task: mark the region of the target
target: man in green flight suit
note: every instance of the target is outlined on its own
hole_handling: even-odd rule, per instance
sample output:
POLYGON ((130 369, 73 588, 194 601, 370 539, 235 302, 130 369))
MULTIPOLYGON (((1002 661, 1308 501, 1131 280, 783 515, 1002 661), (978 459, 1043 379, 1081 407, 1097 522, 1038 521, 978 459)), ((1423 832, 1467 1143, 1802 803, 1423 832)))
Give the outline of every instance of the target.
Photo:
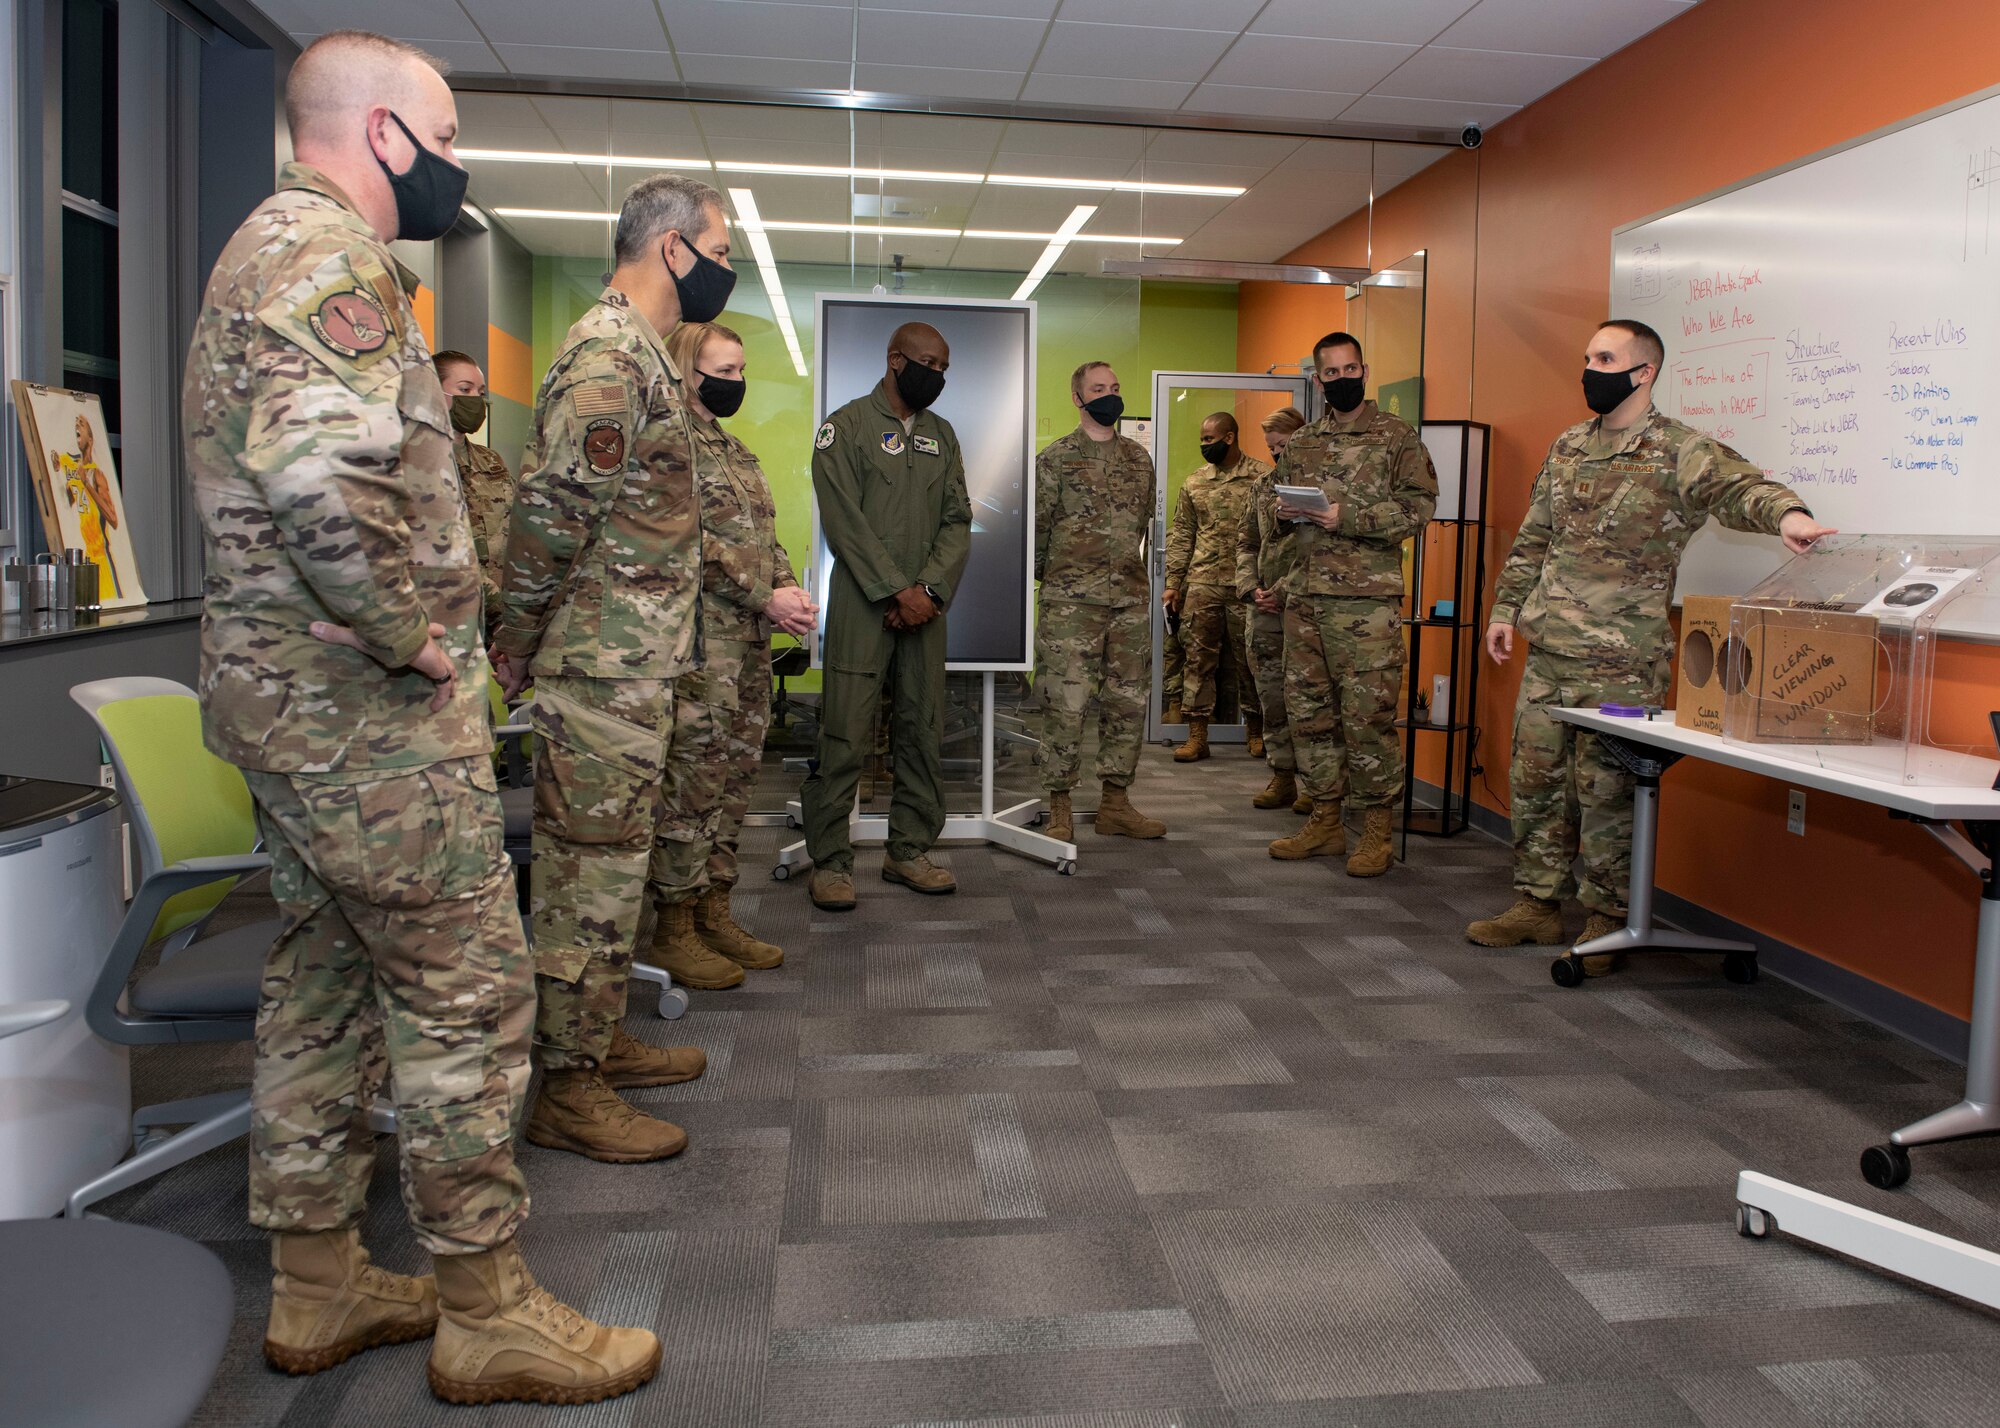
POLYGON ((853 857, 848 821, 884 680, 892 689, 894 786, 883 878, 931 895, 955 892, 956 879, 926 856, 945 822, 940 766, 948 606, 970 553, 971 510, 959 445, 951 425, 928 411, 943 390, 950 347, 928 323, 908 323, 890 337, 886 375, 873 391, 835 411, 815 434, 812 473, 823 534, 834 559, 825 625, 822 719, 817 765, 801 789, 806 845, 814 864, 809 895, 822 910, 854 908, 853 857))

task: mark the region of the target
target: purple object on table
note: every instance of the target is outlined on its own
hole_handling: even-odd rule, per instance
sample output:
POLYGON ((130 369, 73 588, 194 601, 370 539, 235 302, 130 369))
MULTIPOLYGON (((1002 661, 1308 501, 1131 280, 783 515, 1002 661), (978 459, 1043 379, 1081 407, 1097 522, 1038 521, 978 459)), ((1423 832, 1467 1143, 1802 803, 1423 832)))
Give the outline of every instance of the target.
POLYGON ((1604 703, 1599 705, 1599 712, 1607 716, 1635 718, 1644 718, 1647 710, 1642 706, 1638 706, 1610 703, 1604 703))

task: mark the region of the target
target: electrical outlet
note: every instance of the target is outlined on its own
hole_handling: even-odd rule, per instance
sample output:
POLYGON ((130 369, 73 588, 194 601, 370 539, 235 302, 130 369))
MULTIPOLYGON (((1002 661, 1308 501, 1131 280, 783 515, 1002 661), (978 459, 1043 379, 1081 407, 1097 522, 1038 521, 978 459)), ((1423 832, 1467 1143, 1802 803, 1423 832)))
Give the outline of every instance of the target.
POLYGON ((1806 794, 1803 790, 1791 789, 1789 794, 1787 828, 1789 833, 1803 837, 1805 830, 1805 816, 1806 794))

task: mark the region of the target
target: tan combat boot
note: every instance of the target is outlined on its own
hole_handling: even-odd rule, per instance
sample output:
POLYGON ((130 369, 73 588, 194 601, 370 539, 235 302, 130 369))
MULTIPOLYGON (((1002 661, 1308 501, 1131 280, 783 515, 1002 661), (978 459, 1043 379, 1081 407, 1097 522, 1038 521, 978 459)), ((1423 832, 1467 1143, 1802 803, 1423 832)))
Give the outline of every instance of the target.
POLYGON ((687 1135, 679 1126, 649 1116, 624 1101, 607 1083, 601 1069, 546 1071, 540 1092, 523 1134, 534 1145, 569 1151, 603 1163, 630 1164, 657 1161, 680 1153, 687 1145, 687 1135))
POLYGON ((433 1393, 449 1402, 474 1405, 508 1400, 568 1405, 592 1403, 624 1394, 650 1381, 660 1364, 661 1346, 655 1335, 645 1329, 599 1325, 561 1302, 535 1282, 512 1240, 486 1253, 433 1257, 442 1313, 427 1371, 433 1393))
POLYGON ((599 1067, 607 1084, 614 1089, 633 1089, 681 1083, 698 1078, 706 1070, 707 1056, 700 1048, 691 1046, 657 1047, 640 1041, 619 1027, 614 1030, 611 1049, 599 1067))
POLYGON ((1523 895, 1506 911, 1493 918, 1475 921, 1466 928, 1466 937, 1473 943, 1492 948, 1509 947, 1529 941, 1546 947, 1562 942, 1561 904, 1523 895))
POLYGON ((1180 724, 1186 722, 1182 704, 1178 699, 1174 699, 1166 704, 1162 711, 1161 720, 1162 724, 1180 724))
POLYGON ((264 1348, 266 1360, 288 1374, 312 1374, 328 1369, 365 1350, 431 1336, 439 1319, 437 1292, 431 1276, 410 1277, 373 1267, 354 1227, 313 1233, 280 1233, 272 1235, 273 1293, 264 1348))
POLYGON ((1293 804, 1299 797, 1295 773, 1291 771, 1273 771, 1269 782, 1264 789, 1253 798, 1253 806, 1260 809, 1277 809, 1293 804))
POLYGON ((1263 722, 1261 712, 1246 708, 1243 718, 1246 736, 1246 752, 1249 757, 1261 760, 1265 754, 1265 742, 1263 736, 1263 722))
POLYGON ((957 890, 956 879, 949 870, 931 861, 926 854, 920 854, 906 862, 885 856, 881 876, 886 881, 899 883, 921 893, 932 895, 950 894, 957 890))
POLYGON ((694 930, 699 940, 712 951, 746 969, 765 970, 779 967, 784 959, 783 951, 775 945, 757 939, 735 922, 731 907, 731 887, 722 885, 708 888, 694 905, 694 930))
MULTIPOLYGON (((1625 925, 1623 920, 1601 912, 1592 911, 1582 932, 1573 946, 1579 947, 1596 939, 1621 930, 1625 925)), ((1595 977, 1607 975, 1621 967, 1626 959, 1622 952, 1590 954, 1579 958, 1586 976, 1595 977)))
POLYGON ((1073 841, 1074 821, 1070 792, 1066 790, 1048 792, 1048 815, 1043 831, 1048 837, 1064 842, 1073 841))
POLYGON ((855 909, 857 902, 851 871, 815 867, 809 881, 809 896, 814 905, 823 910, 845 911, 855 909))
POLYGON ((725 989, 739 985, 746 978, 743 968, 712 950, 697 934, 695 926, 695 906, 692 901, 668 905, 659 909, 649 960, 669 972, 676 983, 695 989, 725 989))
POLYGON ((1341 800, 1324 800, 1314 802, 1311 818, 1296 834, 1270 842, 1268 850, 1271 857, 1283 860, 1297 860, 1317 856, 1338 856, 1347 851, 1343 821, 1343 806, 1341 800))
POLYGON ((1176 762, 1191 762, 1205 760, 1211 757, 1208 739, 1209 719, 1192 715, 1187 721, 1189 733, 1186 741, 1175 749, 1173 756, 1176 762))
POLYGON ((1392 811, 1386 807, 1371 807, 1365 811, 1363 831, 1360 845, 1347 861, 1346 869, 1348 876, 1366 878, 1387 874, 1393 862, 1392 811))
POLYGON ((1297 814, 1310 814, 1313 810, 1313 803, 1310 795, 1301 788, 1297 797, 1292 804, 1292 811, 1297 814))
POLYGON ((1162 838, 1167 830, 1164 822, 1144 816, 1130 802, 1128 790, 1107 782, 1103 785, 1100 806, 1093 824, 1095 833, 1102 836, 1122 836, 1142 840, 1162 838))

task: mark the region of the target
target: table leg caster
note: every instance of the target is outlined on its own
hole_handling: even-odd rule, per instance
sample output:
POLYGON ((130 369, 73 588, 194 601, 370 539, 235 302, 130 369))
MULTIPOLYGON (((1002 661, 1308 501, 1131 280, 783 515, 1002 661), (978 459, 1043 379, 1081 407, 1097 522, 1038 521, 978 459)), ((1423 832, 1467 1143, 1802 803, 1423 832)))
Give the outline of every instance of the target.
POLYGON ((1864 1151, 1860 1159, 1860 1167, 1864 1178, 1872 1185, 1883 1190, 1894 1189, 1909 1181, 1911 1165, 1908 1153, 1903 1147, 1890 1143, 1871 1147, 1864 1151))
POLYGON ((1567 988, 1573 988, 1581 985, 1585 979, 1585 973, 1580 959, 1571 954, 1554 960, 1550 968, 1550 975, 1555 984, 1567 988))
POLYGON ((1777 1225, 1775 1217, 1763 1210, 1755 1207, 1739 1204, 1735 1212, 1736 1227, 1739 1235, 1750 1238, 1762 1239, 1776 1231, 1777 1225))
POLYGON ((662 1019, 678 1020, 687 1012, 690 1002, 688 994, 683 988, 672 987, 661 991, 658 1003, 658 1014, 662 1019))
POLYGON ((1055 865, 1055 869, 1061 876, 1074 876, 1076 869, 1076 861, 1071 859, 1059 859, 1055 865))
POLYGON ((1756 953, 1728 952, 1722 958, 1722 971, 1725 979, 1732 983, 1743 985, 1755 983, 1760 975, 1756 953))
POLYGON ((791 871, 788 865, 778 864, 772 868, 771 875, 774 880, 782 882, 790 879, 791 871))

